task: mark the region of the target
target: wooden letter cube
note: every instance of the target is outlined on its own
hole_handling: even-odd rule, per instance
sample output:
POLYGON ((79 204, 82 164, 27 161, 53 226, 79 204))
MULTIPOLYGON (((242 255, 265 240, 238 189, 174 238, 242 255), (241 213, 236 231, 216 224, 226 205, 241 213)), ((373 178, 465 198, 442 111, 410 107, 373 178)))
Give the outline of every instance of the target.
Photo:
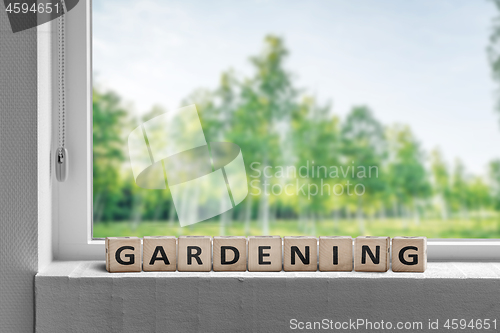
POLYGON ((379 272, 386 272, 389 268, 389 261, 390 237, 372 237, 368 236, 364 237, 360 236, 355 239, 354 244, 354 271, 379 272))
POLYGON ((247 263, 246 238, 241 236, 227 237, 220 236, 220 237, 213 237, 213 271, 246 271, 247 263))
POLYGON ((160 236, 156 237, 146 236, 143 239, 143 271, 175 271, 177 268, 177 239, 173 236, 160 236))
POLYGON ((181 236, 178 240, 178 271, 210 272, 212 267, 211 256, 212 249, 211 237, 207 236, 181 236))
POLYGON ((426 237, 394 237, 392 240, 392 270, 395 272, 425 272, 427 261, 427 250, 426 237))
POLYGON ((319 237, 319 271, 352 271, 353 267, 352 250, 353 246, 352 241, 352 237, 348 236, 333 236, 329 237, 319 237))
POLYGON ((315 237, 299 236, 294 237, 284 237, 284 271, 317 271, 317 240, 315 237))
POLYGON ((282 239, 278 236, 253 236, 248 238, 248 271, 271 271, 276 272, 282 270, 282 239))
POLYGON ((141 240, 137 237, 108 237, 105 239, 106 257, 106 270, 109 272, 141 272, 141 240))

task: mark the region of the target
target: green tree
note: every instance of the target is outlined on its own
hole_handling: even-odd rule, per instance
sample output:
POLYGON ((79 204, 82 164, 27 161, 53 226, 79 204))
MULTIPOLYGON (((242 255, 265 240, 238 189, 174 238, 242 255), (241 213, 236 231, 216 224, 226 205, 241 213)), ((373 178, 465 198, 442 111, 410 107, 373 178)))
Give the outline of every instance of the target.
POLYGON ((449 217, 450 210, 449 207, 449 202, 451 194, 450 185, 450 178, 448 170, 444 160, 441 153, 438 149, 434 149, 431 154, 431 169, 433 181, 433 185, 434 195, 436 195, 440 202, 441 218, 446 221, 449 217))
POLYGON ((452 175, 450 193, 450 208, 452 211, 459 212, 462 219, 468 219, 468 210, 470 202, 470 195, 468 181, 465 172, 465 167, 460 159, 456 159, 455 164, 454 170, 452 175))
POLYGON ((376 120, 372 112, 368 107, 360 106, 352 109, 342 126, 341 132, 342 148, 342 154, 345 160, 345 167, 355 168, 354 172, 347 172, 346 177, 347 182, 346 185, 350 193, 347 198, 350 202, 357 201, 357 215, 359 230, 361 234, 365 234, 364 219, 364 214, 374 214, 373 209, 375 203, 383 193, 385 186, 384 178, 380 177, 379 172, 387 155, 386 148, 387 144, 385 139, 383 126, 376 120), (361 189, 364 189, 364 195, 356 195, 356 191, 361 194, 361 189))
POLYGON ((318 218, 332 211, 332 207, 337 199, 333 194, 333 187, 337 180, 329 178, 329 166, 339 164, 340 132, 338 118, 332 117, 329 105, 319 106, 313 98, 306 97, 292 113, 290 137, 286 142, 291 144, 291 154, 296 158, 295 165, 297 170, 306 165, 309 169, 307 178, 299 180, 306 185, 306 192, 298 191, 294 196, 295 200, 294 204, 295 210, 298 214, 302 230, 305 230, 306 220, 312 225, 309 229, 311 234, 315 234, 315 223, 318 218))
POLYGON ((489 168, 489 178, 492 185, 491 188, 492 206, 498 211, 500 211, 500 160, 495 160, 490 163, 489 168))
POLYGON ((410 207, 409 210, 413 211, 414 219, 417 225, 420 220, 419 207, 419 203, 428 198, 431 192, 431 187, 428 181, 427 174, 423 163, 424 157, 419 144, 408 126, 395 125, 388 130, 388 134, 391 158, 389 163, 387 180, 393 196, 393 200, 405 206, 410 207))
MULTIPOLYGON (((248 171, 252 162, 260 162, 262 167, 276 165, 283 159, 280 149, 280 138, 279 124, 288 117, 296 106, 296 90, 293 86, 290 73, 285 70, 284 63, 288 52, 281 38, 274 36, 266 36, 264 43, 264 48, 261 54, 250 59, 254 69, 255 73, 251 78, 244 80, 241 85, 240 100, 233 119, 234 123, 232 127, 231 139, 241 147, 244 153, 244 159, 248 171)), ((259 218, 262 224, 262 234, 268 234, 270 214, 269 196, 261 193, 259 207, 259 218)), ((269 182, 261 173, 260 185, 269 182)))
MULTIPOLYGON (((496 16, 493 21, 492 29, 490 33, 490 41, 487 50, 489 60, 492 72, 493 79, 499 83, 500 83, 500 16, 496 16)), ((492 0, 493 3, 498 11, 500 11, 500 0, 492 0)), ((497 111, 500 112, 500 94, 496 104, 497 111)))
POLYGON ((123 107, 120 97, 112 91, 102 92, 98 89, 94 87, 93 94, 93 194, 94 222, 115 220, 115 216, 121 214, 120 201, 122 198, 121 194, 122 180, 120 176, 120 171, 125 158, 123 142, 126 142, 124 136, 124 128, 128 128, 127 117, 127 110, 123 107))

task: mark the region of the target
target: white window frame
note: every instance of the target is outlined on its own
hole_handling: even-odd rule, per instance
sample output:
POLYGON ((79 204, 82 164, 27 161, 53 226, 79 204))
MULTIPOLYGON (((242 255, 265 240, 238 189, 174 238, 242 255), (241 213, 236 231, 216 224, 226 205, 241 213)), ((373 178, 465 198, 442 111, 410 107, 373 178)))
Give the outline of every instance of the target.
MULTIPOLYGON (((69 158, 69 176, 65 183, 59 183, 53 178, 53 250, 55 259, 64 260, 104 260, 104 240, 92 240, 92 69, 92 21, 91 0, 81 0, 76 7, 66 14, 66 76, 67 90, 66 94, 67 106, 67 146, 69 158)), ((500 261, 500 239, 428 239, 428 259, 434 261, 453 261, 465 260, 500 261)), ((52 153, 56 147, 57 139, 57 107, 53 107, 53 118, 52 153)), ((52 50, 57 50, 57 35, 55 32, 52 42, 52 50)), ((54 67, 57 71, 57 52, 53 52, 54 67)), ((51 28, 57 30, 57 22, 51 28)), ((53 81, 56 87, 57 82, 53 81)))

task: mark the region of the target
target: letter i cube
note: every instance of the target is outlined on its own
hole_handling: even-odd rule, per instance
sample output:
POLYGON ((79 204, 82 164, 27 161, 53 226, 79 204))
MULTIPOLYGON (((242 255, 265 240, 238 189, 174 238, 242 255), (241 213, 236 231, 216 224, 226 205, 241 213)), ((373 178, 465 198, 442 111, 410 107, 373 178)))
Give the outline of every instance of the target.
POLYGON ((348 236, 324 236, 319 238, 319 271, 352 271, 353 267, 352 250, 353 246, 352 241, 352 237, 348 236))

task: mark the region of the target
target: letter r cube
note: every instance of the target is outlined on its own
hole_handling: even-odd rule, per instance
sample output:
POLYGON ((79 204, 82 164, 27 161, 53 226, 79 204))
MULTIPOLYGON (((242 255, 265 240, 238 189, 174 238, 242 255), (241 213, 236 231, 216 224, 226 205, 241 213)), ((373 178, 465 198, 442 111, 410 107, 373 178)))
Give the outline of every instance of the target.
POLYGON ((212 256, 211 254, 212 250, 211 237, 207 236, 182 236, 178 238, 178 258, 177 267, 178 271, 210 272, 212 266, 212 256))

